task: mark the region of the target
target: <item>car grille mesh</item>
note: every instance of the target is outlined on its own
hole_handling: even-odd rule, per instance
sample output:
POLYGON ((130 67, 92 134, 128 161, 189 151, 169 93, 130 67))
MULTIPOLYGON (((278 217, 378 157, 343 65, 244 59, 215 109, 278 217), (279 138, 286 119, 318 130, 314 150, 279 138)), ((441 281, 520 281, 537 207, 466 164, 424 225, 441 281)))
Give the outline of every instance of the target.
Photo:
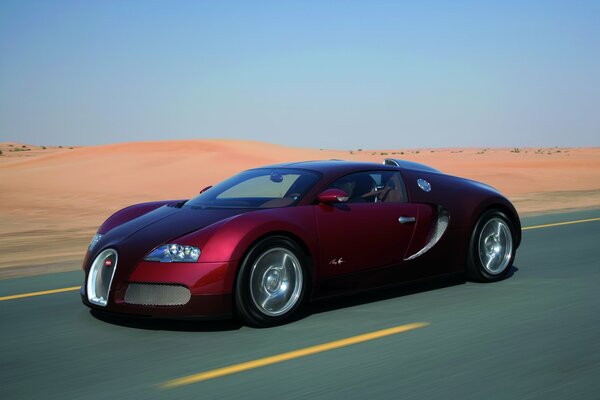
POLYGON ((183 305, 189 302, 191 294, 188 288, 180 285, 162 284, 132 283, 128 286, 125 296, 125 302, 129 304, 156 306, 172 306, 183 305))

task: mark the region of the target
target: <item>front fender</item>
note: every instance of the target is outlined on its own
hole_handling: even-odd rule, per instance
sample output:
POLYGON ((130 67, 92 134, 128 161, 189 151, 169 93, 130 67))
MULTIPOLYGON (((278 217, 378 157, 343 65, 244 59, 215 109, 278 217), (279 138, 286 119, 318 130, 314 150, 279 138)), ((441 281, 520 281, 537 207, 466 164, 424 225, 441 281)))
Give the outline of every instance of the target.
POLYGON ((262 237, 271 233, 288 233, 300 239, 313 257, 317 253, 317 234, 313 206, 300 206, 295 207, 272 209, 244 213, 216 223, 179 239, 178 243, 198 246, 202 251, 200 261, 209 262, 240 261, 248 249, 254 242, 262 237))

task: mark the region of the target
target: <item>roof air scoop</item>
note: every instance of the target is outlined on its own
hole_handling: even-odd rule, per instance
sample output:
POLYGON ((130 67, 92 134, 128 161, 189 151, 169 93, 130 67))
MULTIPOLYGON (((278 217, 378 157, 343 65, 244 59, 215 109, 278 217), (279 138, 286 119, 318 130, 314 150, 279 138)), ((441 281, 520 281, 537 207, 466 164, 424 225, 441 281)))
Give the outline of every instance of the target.
POLYGON ((429 166, 423 164, 405 160, 388 158, 384 160, 383 164, 393 166, 399 167, 403 169, 422 171, 427 172, 432 172, 439 173, 442 172, 429 166))

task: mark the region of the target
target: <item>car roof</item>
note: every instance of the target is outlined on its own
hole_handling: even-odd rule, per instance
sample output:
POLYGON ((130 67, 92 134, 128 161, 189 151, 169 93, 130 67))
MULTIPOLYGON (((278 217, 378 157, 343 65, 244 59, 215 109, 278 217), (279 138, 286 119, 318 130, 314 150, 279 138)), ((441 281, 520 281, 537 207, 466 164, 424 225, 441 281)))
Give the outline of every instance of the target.
POLYGON ((349 173, 354 171, 375 170, 399 170, 397 166, 386 165, 378 163, 368 162, 360 162, 340 160, 316 160, 312 161, 308 161, 284 163, 265 166, 260 168, 299 168, 319 172, 325 175, 349 173))

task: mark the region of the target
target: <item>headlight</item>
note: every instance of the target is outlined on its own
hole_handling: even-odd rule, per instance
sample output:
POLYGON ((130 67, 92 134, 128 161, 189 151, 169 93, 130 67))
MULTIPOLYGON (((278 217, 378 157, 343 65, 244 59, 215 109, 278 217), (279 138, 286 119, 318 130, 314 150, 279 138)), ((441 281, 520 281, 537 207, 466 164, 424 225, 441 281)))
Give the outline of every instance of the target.
POLYGON ((144 259, 144 261, 167 262, 196 262, 200 256, 201 252, 199 248, 191 246, 184 246, 176 244, 166 244, 158 247, 151 251, 144 259))
POLYGON ((92 251, 95 246, 100 240, 102 237, 102 235, 98 233, 96 233, 92 239, 90 244, 89 247, 89 251, 92 251))

